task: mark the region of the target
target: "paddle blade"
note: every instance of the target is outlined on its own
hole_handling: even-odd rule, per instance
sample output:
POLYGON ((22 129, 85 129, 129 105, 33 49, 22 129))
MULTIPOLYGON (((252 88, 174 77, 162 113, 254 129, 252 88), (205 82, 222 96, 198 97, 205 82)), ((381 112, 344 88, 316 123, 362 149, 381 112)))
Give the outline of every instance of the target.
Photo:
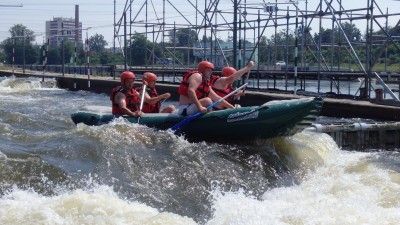
POLYGON ((183 120, 172 127, 171 126, 171 130, 175 131, 181 128, 188 123, 199 116, 200 114, 201 116, 201 112, 199 112, 183 120))

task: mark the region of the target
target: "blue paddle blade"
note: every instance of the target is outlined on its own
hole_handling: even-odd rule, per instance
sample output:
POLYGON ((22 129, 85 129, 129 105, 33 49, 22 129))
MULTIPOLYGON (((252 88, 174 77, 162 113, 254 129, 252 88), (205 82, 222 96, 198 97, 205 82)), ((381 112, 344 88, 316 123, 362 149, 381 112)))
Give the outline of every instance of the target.
POLYGON ((183 120, 177 124, 170 128, 174 131, 178 130, 179 129, 194 119, 200 115, 201 115, 201 112, 199 112, 183 120))

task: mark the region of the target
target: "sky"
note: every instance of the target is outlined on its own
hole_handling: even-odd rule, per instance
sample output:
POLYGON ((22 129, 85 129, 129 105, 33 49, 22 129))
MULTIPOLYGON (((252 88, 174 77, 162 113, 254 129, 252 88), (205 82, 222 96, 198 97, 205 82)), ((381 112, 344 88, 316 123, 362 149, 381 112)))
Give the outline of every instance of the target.
MULTIPOLYGON (((80 20, 84 29, 91 27, 88 31, 89 37, 95 34, 99 34, 103 35, 108 43, 108 47, 112 47, 113 43, 114 3, 115 1, 115 16, 117 23, 121 18, 126 1, 127 0, 16 0, 1 0, 0 5, 0 42, 10 37, 9 29, 16 24, 22 24, 29 29, 34 31, 37 36, 35 41, 39 44, 43 43, 45 30, 45 21, 51 20, 54 17, 59 17, 74 18, 75 5, 79 5, 80 13, 80 20), (12 6, 20 6, 22 3, 22 7, 9 7, 12 6)), ((174 21, 178 27, 188 27, 195 24, 196 18, 195 8, 190 5, 190 2, 195 4, 196 0, 148 0, 148 22, 153 24, 163 22, 160 18, 164 18, 171 28, 174 21), (167 2, 165 13, 163 13, 163 2, 167 2), (172 2, 173 6, 167 3, 172 2)), ((145 11, 142 7, 145 0, 130 0, 132 3, 132 13, 127 15, 135 21, 132 33, 135 31, 142 32, 145 30, 143 23, 138 21, 145 21, 145 11)), ((386 13, 387 8, 389 13, 400 13, 400 1, 392 0, 375 0, 381 10, 386 13)), ((351 9, 366 8, 368 0, 333 0, 333 2, 342 1, 343 9, 351 9)), ((218 8, 223 12, 232 11, 233 5, 231 0, 220 0, 218 8)), ((246 3, 250 7, 259 7, 263 0, 237 0, 242 3, 246 3)), ((216 17, 216 24, 221 23, 225 20, 232 21, 231 14, 226 13, 216 17)), ((320 1, 321 0, 308 0, 308 11, 315 11, 320 1)), ((359 20, 354 22, 361 32, 365 34, 366 20, 359 20)), ((232 36, 232 33, 225 31, 219 31, 217 35, 221 39, 226 40, 228 35, 232 36)), ((294 16, 295 9, 293 5, 287 5, 283 4, 279 6, 279 10, 285 10, 288 6, 291 11, 290 13, 294 16)), ((389 26, 395 26, 400 18, 397 16, 389 19, 389 26)), ((318 29, 318 19, 314 19, 311 25, 312 31, 316 32, 318 29)), ((198 8, 203 14, 205 1, 198 0, 198 8)), ((299 0, 299 10, 305 10, 305 0, 299 0)), ((327 19, 323 21, 324 27, 331 28, 331 20, 327 19)), ((254 35, 254 30, 247 34, 247 39, 252 42, 254 35)), ((273 34, 273 30, 268 28, 264 34, 268 37, 273 34)), ((382 26, 386 23, 384 19, 379 19, 382 26)), ((158 31, 155 25, 148 29, 158 31)), ((154 37, 156 41, 160 41, 160 35, 154 37)), ((334 8, 338 9, 338 4, 333 4, 334 8)), ((119 34, 122 34, 123 28, 120 28, 119 34)), ((374 25, 375 30, 379 29, 377 25, 374 25)), ((379 13, 378 7, 374 12, 379 13)), ((282 2, 286 0, 278 0, 278 2, 282 2)), ((152 41, 153 37, 147 37, 152 41)), ((279 28, 284 29, 285 25, 279 28)), ((252 10, 248 8, 248 13, 252 10)), ((201 18, 197 18, 199 22, 201 18)), ((266 13, 261 10, 261 13, 266 13)), ((118 47, 118 40, 116 44, 118 47)))

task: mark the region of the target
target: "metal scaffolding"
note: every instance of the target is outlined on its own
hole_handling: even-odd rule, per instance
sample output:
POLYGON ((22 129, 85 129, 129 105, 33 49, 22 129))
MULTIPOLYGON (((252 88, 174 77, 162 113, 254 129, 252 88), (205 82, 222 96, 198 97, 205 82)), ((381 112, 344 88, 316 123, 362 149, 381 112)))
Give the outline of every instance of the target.
MULTIPOLYGON (((161 44, 161 58, 154 53, 154 45, 146 47, 145 57, 148 63, 144 66, 154 68, 160 61, 163 69, 171 69, 180 68, 189 69, 194 67, 199 60, 208 60, 222 66, 228 65, 237 68, 242 68, 250 59, 257 62, 257 72, 283 70, 285 80, 293 78, 295 82, 294 92, 296 93, 297 70, 301 71, 310 70, 311 66, 317 75, 318 83, 318 94, 320 90, 320 81, 326 73, 337 73, 341 71, 362 73, 360 87, 371 93, 371 81, 375 76, 373 68, 378 61, 383 59, 386 71, 387 60, 389 57, 387 48, 390 43, 400 52, 399 41, 400 26, 399 13, 388 13, 388 9, 384 10, 378 5, 377 0, 362 0, 359 4, 362 8, 345 9, 342 0, 315 0, 310 4, 311 0, 274 0, 270 2, 249 0, 174 0, 126 0, 122 15, 118 18, 115 12, 115 29, 114 39, 123 45, 126 62, 126 67, 130 65, 129 54, 127 48, 134 34, 143 34, 149 42, 161 44), (182 29, 194 30, 198 37, 192 37, 196 42, 187 41, 188 46, 177 46, 176 39, 177 32, 182 29), (346 31, 343 26, 346 22, 352 30, 355 21, 361 21, 365 26, 365 33, 361 37, 354 37, 346 31), (331 31, 330 42, 323 42, 322 36, 327 30, 331 31), (388 27, 388 21, 398 19, 396 27, 388 27), (261 46, 262 38, 271 38, 271 43, 261 46), (260 54, 267 52, 267 61, 260 61, 260 54), (287 65, 283 68, 275 63, 282 60, 287 65), (195 52, 196 58, 189 58, 189 51, 195 52), (284 49, 284 57, 276 54, 284 49), (284 40, 277 40, 284 31, 284 40), (346 52, 345 59, 338 53, 346 52), (187 58, 182 58, 183 52, 187 53, 187 58), (314 34, 310 33, 312 29, 316 30, 314 34), (169 59, 166 65, 166 54, 169 59)), ((338 81, 333 79, 332 83, 340 94, 338 81)), ((304 88, 302 81, 299 88, 304 88)))

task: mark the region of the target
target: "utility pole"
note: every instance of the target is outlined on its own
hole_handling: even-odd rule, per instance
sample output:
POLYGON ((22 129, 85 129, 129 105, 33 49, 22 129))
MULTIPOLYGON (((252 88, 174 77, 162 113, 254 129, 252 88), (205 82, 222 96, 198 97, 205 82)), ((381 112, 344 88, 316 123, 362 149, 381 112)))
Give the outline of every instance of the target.
MULTIPOLYGON (((26 63, 25 56, 26 58, 25 54, 26 50, 26 45, 25 47, 26 43, 26 36, 27 35, 23 34, 23 43, 24 41, 23 46, 23 74, 25 74, 25 67, 26 63)), ((25 34, 25 31, 24 32, 25 34)))
POLYGON ((61 25, 61 31, 62 37, 61 35, 62 49, 62 76, 66 75, 65 74, 65 64, 64 49, 64 22, 62 22, 61 25))

